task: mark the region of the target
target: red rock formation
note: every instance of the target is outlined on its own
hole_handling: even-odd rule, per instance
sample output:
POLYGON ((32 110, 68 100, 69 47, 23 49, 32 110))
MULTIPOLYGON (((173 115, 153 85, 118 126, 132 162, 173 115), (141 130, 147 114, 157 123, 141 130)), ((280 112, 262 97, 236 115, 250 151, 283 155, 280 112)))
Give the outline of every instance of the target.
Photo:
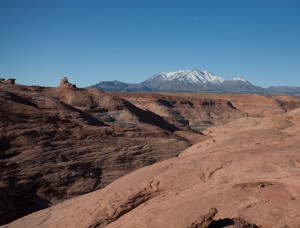
POLYGON ((297 164, 300 160, 299 150, 300 146, 300 122, 296 112, 289 112, 276 118, 266 118, 246 117, 230 122, 223 126, 213 127, 216 136, 205 141, 198 143, 187 149, 177 157, 142 168, 119 179, 102 189, 62 203, 35 213, 11 223, 7 227, 33 227, 37 226, 50 227, 137 227, 189 227, 201 214, 204 215, 213 206, 219 209, 211 224, 235 227, 262 227, 267 228, 300 227, 300 183, 299 178, 300 170, 297 164))
POLYGON ((75 84, 73 84, 69 83, 67 77, 65 77, 61 80, 60 85, 59 87, 66 88, 76 89, 77 88, 75 84))
POLYGON ((209 212, 207 214, 203 215, 189 226, 188 228, 208 228, 209 226, 212 222, 214 217, 218 212, 216 208, 211 208, 209 212))
POLYGON ((54 206, 34 213, 13 222, 7 227, 154 227, 188 227, 201 215, 205 215, 212 206, 218 208, 219 213, 215 215, 213 222, 231 222, 256 226, 281 228, 285 226, 298 227, 300 223, 300 208, 299 157, 300 140, 299 99, 287 97, 259 99, 261 95, 253 95, 255 102, 247 108, 246 103, 251 101, 251 95, 240 95, 240 99, 234 95, 227 95, 222 100, 219 94, 210 94, 209 98, 201 97, 191 101, 186 97, 175 98, 157 95, 134 96, 121 94, 126 100, 112 94, 94 90, 55 88, 12 86, 2 83, 0 87, 0 115, 1 171, 0 175, 1 218, 3 223, 42 208, 54 206), (208 136, 193 131, 172 116, 176 112, 185 119, 201 119, 193 111, 198 110, 200 114, 210 112, 213 120, 219 117, 214 126, 204 131, 208 136), (247 117, 239 107, 253 116, 247 117), (167 117, 158 113, 172 114, 167 117), (88 194, 81 195, 94 190, 98 190, 88 194))
POLYGON ((13 79, 11 78, 6 81, 4 80, 6 79, 0 78, 0 83, 3 83, 15 85, 15 83, 16 79, 13 79))
POLYGON ((15 80, 17 79, 11 79, 11 78, 7 80, 7 83, 10 84, 15 85, 15 80))
POLYGON ((129 103, 129 102, 97 90, 90 90, 70 89, 67 80, 63 80, 62 86, 58 88, 28 87, 16 85, 1 84, 0 89, 0 169, 4 171, 0 173, 0 211, 0 222, 4 223, 37 210, 42 209, 66 199, 102 188, 119 177, 141 167, 176 156, 189 146, 195 137, 198 141, 207 137, 182 125, 174 125, 161 117, 151 112, 142 110, 129 103), (184 129, 185 135, 178 136, 184 129))

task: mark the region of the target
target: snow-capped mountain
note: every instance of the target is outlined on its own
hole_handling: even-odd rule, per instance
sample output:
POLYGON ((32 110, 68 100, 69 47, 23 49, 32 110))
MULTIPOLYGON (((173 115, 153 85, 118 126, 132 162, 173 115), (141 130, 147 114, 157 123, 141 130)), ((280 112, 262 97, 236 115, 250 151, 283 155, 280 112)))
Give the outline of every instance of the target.
POLYGON ((207 71, 203 71, 196 69, 192 70, 181 70, 174 72, 169 72, 167 73, 163 72, 156 74, 147 80, 141 83, 143 85, 153 90, 160 91, 185 91, 196 92, 200 91, 211 92, 246 92, 254 90, 256 93, 261 91, 256 88, 244 78, 240 77, 234 78, 230 80, 226 80, 207 71))
POLYGON ((181 70, 174 72, 167 72, 169 73, 162 72, 155 75, 150 78, 146 81, 145 82, 146 84, 152 81, 157 80, 167 82, 176 80, 193 84, 204 83, 210 83, 214 84, 221 83, 225 81, 224 79, 214 75, 207 71, 201 71, 197 69, 193 69, 195 70, 181 70))
POLYGON ((154 75, 147 80, 138 84, 130 84, 117 81, 107 82, 101 82, 97 84, 91 86, 88 88, 97 88, 101 90, 118 91, 136 92, 143 91, 162 91, 185 92, 218 92, 241 93, 267 93, 267 90, 261 87, 253 85, 244 78, 242 77, 237 77, 230 80, 226 80, 207 71, 203 71, 196 69, 191 70, 181 70, 173 72, 162 72, 154 75))

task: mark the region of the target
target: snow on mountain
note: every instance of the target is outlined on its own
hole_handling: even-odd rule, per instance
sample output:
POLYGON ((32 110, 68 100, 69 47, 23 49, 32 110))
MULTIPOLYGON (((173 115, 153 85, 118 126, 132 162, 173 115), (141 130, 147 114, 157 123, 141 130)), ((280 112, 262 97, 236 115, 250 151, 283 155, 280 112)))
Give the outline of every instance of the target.
POLYGON ((266 89, 253 85, 244 78, 240 77, 234 78, 230 80, 226 80, 211 73, 207 71, 203 71, 196 69, 191 70, 181 70, 173 72, 163 72, 156 74, 145 81, 138 84, 130 84, 118 82, 102 82, 90 87, 93 88, 97 88, 102 90, 119 91, 135 92, 142 91, 157 91, 190 92, 220 92, 243 93, 265 93, 266 89))
POLYGON ((245 78, 241 77, 237 77, 237 78, 230 79, 233 81, 237 81, 248 82, 245 78))
POLYGON ((197 69, 193 69, 195 70, 181 70, 174 72, 166 72, 168 73, 162 72, 157 74, 153 76, 145 82, 150 82, 156 80, 164 81, 164 82, 177 80, 178 81, 183 81, 192 84, 206 83, 210 83, 215 84, 222 83, 226 80, 222 78, 214 75, 207 71, 201 71, 197 69))

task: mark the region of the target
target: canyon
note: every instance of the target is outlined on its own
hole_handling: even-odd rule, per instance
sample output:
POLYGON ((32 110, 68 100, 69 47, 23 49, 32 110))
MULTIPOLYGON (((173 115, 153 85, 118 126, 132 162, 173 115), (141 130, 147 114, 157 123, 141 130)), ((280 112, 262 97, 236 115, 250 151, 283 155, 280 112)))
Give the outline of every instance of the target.
POLYGON ((0 83, 1 125, 0 140, 1 146, 0 223, 6 227, 198 227, 300 227, 300 189, 300 99, 292 96, 248 94, 166 92, 106 92, 95 89, 79 89, 64 79, 57 88, 17 85, 0 83))

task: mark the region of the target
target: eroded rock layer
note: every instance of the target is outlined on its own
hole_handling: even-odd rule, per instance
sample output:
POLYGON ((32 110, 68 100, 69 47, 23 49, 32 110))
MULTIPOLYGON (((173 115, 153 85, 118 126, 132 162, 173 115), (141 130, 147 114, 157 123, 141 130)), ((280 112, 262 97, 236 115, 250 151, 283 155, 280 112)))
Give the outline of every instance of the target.
POLYGON ((123 175, 137 169, 178 155, 195 141, 202 140, 208 137, 177 122, 170 123, 160 116, 150 111, 140 109, 127 101, 98 90, 81 90, 64 80, 58 88, 29 87, 16 85, 0 84, 0 159, 0 176, 0 223, 5 223, 24 215, 45 208, 69 198, 101 188, 123 175))
POLYGON ((202 142, 198 143, 187 149, 177 157, 142 168, 118 179, 103 189, 64 202, 11 223, 8 227, 27 227, 39 225, 47 227, 113 227, 187 227, 198 221, 199 215, 206 215, 210 208, 217 208, 218 212, 212 220, 210 215, 201 217, 203 222, 207 221, 216 227, 221 225, 241 227, 275 227, 300 227, 300 179, 300 127, 299 110, 297 109, 276 118, 261 118, 247 117, 213 129, 216 136, 202 142))
POLYGON ((120 94, 106 93, 95 90, 82 90, 72 87, 45 88, 6 85, 1 88, 1 167, 1 197, 2 222, 24 215, 52 204, 56 205, 34 213, 10 223, 6 227, 185 227, 198 224, 209 227, 299 227, 300 223, 300 156, 300 121, 299 100, 291 97, 268 97, 256 95, 188 94, 120 94), (202 129, 204 134, 191 130, 190 126, 202 124, 206 120, 212 127, 202 129), (69 200, 64 200, 94 190, 98 190, 69 200))

